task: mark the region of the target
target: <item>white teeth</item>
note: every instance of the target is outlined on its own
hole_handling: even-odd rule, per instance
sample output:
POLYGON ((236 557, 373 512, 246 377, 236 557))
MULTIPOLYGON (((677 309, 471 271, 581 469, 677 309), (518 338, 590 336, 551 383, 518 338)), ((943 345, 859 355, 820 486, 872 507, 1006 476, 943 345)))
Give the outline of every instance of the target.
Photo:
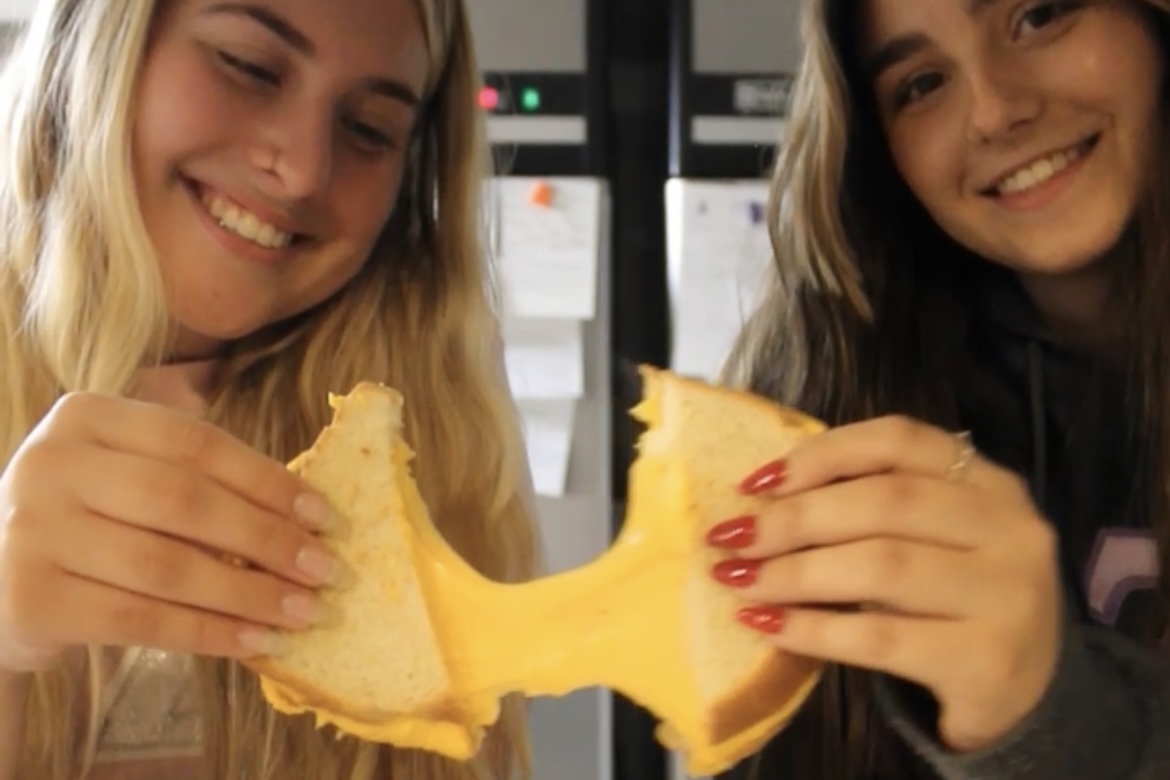
POLYGON ((222 227, 262 247, 273 249, 284 248, 291 243, 293 235, 265 222, 252 213, 243 210, 231 202, 216 194, 205 193, 202 198, 203 204, 222 227))
POLYGON ((1033 188, 1045 182, 1053 176, 1066 168, 1084 155, 1086 150, 1084 146, 1079 146, 1068 150, 1056 153, 1015 172, 999 182, 994 189, 1000 195, 1018 194, 1033 188))

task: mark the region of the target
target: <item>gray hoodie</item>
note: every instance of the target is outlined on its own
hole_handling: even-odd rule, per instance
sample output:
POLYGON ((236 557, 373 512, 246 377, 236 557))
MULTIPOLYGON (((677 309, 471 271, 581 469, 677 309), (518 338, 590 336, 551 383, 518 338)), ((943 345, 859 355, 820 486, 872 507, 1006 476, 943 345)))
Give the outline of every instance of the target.
POLYGON ((1038 327, 1029 303, 1016 283, 990 281, 967 332, 963 359, 971 366, 958 413, 984 455, 1026 476, 1041 512, 1059 529, 1068 607, 1059 664, 1051 686, 1033 713, 1000 743, 983 752, 959 755, 946 751, 935 734, 937 705, 925 690, 876 675, 876 719, 890 726, 902 743, 874 754, 845 752, 845 733, 862 738, 878 728, 864 706, 834 686, 764 750, 759 762, 747 762, 724 776, 728 780, 935 780, 1170 780, 1170 662, 1126 637, 1155 634, 1167 617, 1157 592, 1156 549, 1140 487, 1155 476, 1144 472, 1140 446, 1144 432, 1128 429, 1119 412, 1126 408, 1124 381, 1087 357, 1061 347, 1038 327), (825 732, 805 728, 848 699, 861 709, 825 732))
POLYGON ((1124 406, 1124 384, 1084 358, 1054 344, 1037 326, 1029 306, 1016 289, 989 286, 984 309, 989 315, 977 333, 980 347, 998 363, 1001 372, 1025 400, 1024 420, 1032 441, 1030 462, 1017 464, 1028 477, 1037 502, 1064 533, 1074 537, 1078 529, 1093 529, 1091 537, 1065 543, 1066 582, 1069 593, 1061 657, 1053 682, 1035 711, 997 746, 983 752, 956 756, 942 747, 901 683, 880 678, 877 698, 891 725, 944 780, 1160 780, 1170 779, 1170 661, 1126 638, 1122 626, 1142 622, 1142 613, 1162 611, 1152 589, 1156 586, 1155 543, 1140 504, 1132 504, 1132 488, 1146 478, 1133 454, 1134 439, 1117 418, 1124 406))
POLYGON ((1165 780, 1170 777, 1170 667, 1110 629, 1089 627, 1070 620, 1066 622, 1062 656, 1052 684, 1036 710, 996 747, 983 752, 957 755, 943 749, 927 725, 918 721, 905 706, 897 684, 885 679, 878 683, 878 697, 893 726, 944 780, 1165 780))

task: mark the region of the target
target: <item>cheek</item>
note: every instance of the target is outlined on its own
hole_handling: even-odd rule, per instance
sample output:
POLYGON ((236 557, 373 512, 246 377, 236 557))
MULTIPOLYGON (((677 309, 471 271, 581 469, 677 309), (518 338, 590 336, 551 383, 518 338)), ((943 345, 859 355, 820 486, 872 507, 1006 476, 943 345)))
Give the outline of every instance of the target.
POLYGON ((377 245, 384 231, 399 190, 400 175, 384 170, 379 174, 366 160, 364 165, 346 166, 345 175, 335 179, 330 197, 334 211, 340 218, 342 226, 341 234, 313 265, 316 281, 308 286, 321 290, 322 298, 327 297, 347 283, 358 274, 377 245))
POLYGON ((936 122, 913 120, 891 130, 889 134, 890 151, 895 165, 911 192, 932 211, 938 202, 956 193, 956 182, 960 180, 960 172, 957 167, 958 151, 950 140, 947 129, 936 122))
POLYGON ((367 251, 376 243, 392 213, 399 196, 402 178, 401 161, 395 160, 376 161, 357 160, 345 166, 344 173, 333 182, 331 199, 344 224, 346 243, 352 247, 367 251))
POLYGON ((139 181, 157 183, 169 178, 175 165, 183 158, 224 142, 227 129, 240 125, 241 119, 233 109, 230 100, 225 99, 224 90, 206 64, 194 53, 176 52, 161 52, 149 61, 141 82, 134 127, 135 160, 139 167, 139 181))
POLYGON ((1116 17, 1100 32, 1101 44, 1093 48, 1093 53, 1084 54, 1084 79, 1096 78, 1098 82, 1120 93, 1141 91, 1146 92, 1156 91, 1162 78, 1163 56, 1156 32, 1133 12, 1116 17))
POLYGON ((1113 11, 1096 31, 1096 39, 1068 54, 1053 70, 1061 74, 1062 86, 1079 85, 1086 100, 1103 106, 1121 122, 1140 132, 1153 125, 1161 112, 1164 74, 1163 57, 1156 36, 1137 15, 1136 11, 1113 11))
POLYGON ((1119 99, 1125 100, 1128 105, 1142 159, 1148 159, 1149 148, 1154 142, 1154 138, 1163 125, 1165 77, 1161 56, 1151 45, 1145 57, 1133 63, 1126 73, 1108 83, 1122 86, 1118 93, 1119 99))

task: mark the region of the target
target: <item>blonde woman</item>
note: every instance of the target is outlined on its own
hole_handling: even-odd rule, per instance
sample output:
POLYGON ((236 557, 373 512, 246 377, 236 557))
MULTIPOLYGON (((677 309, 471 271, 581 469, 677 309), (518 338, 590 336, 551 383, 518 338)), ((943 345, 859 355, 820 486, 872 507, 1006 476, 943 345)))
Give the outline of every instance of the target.
POLYGON ((951 780, 1151 780, 1170 776, 1170 661, 1165 657, 1170 525, 1170 220, 1170 166, 1165 75, 1170 4, 1122 0, 806 0, 805 56, 773 199, 776 282, 729 366, 731 380, 813 412, 840 427, 744 479, 743 489, 773 495, 769 511, 726 523, 710 541, 741 556, 712 574, 754 603, 740 617, 782 647, 857 671, 832 673, 804 714, 757 762, 760 777, 849 780, 944 778, 951 780))
POLYGON ((532 573, 534 546, 522 445, 503 371, 480 238, 479 205, 485 150, 475 99, 478 76, 462 0, 166 0, 40 0, 35 18, 7 64, 0 102, 0 463, 0 778, 123 780, 203 778, 504 778, 525 765, 521 712, 510 705, 477 761, 461 766, 432 756, 366 745, 314 729, 311 719, 275 717, 236 660, 274 650, 273 627, 299 630, 318 619, 318 595, 335 566, 314 532, 329 520, 321 501, 281 468, 327 421, 326 395, 368 378, 400 387, 408 400, 408 434, 418 453, 417 476, 437 522, 460 552, 489 577, 510 581, 532 573), (248 572, 222 564, 206 550, 231 552, 257 564, 248 572))

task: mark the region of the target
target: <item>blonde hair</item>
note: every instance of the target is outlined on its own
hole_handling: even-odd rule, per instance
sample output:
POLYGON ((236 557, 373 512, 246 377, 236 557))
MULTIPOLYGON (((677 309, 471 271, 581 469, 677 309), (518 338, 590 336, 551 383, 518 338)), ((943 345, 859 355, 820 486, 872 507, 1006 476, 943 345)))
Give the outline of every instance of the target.
MULTIPOLYGON (((536 545, 531 494, 517 414, 506 383, 480 213, 482 180, 489 171, 483 129, 475 98, 480 78, 462 0, 419 0, 432 58, 432 80, 398 204, 368 263, 340 293, 314 310, 232 345, 210 407, 210 419, 278 460, 286 461, 308 446, 327 420, 326 393, 344 391, 363 378, 400 388, 407 401, 406 434, 417 452, 416 477, 438 526, 456 549, 483 574, 501 581, 523 580, 535 574, 536 545), (256 415, 256 409, 280 409, 280 415, 256 415)), ((0 463, 4 463, 57 398, 69 391, 128 393, 136 370, 159 361, 165 352, 166 316, 161 281, 136 198, 129 141, 135 89, 157 2, 153 0, 45 0, 14 49, 0 83, 0 146, 5 176, 0 177, 0 413, 0 463)), ((439 780, 529 773, 522 703, 509 699, 478 760, 464 765, 429 754, 375 746, 317 731, 311 719, 278 717, 265 705, 253 676, 230 662, 197 658, 196 672, 203 716, 204 776, 211 778, 368 778, 386 776, 439 780)), ((61 780, 78 775, 92 758, 96 737, 93 647, 89 691, 63 670, 38 676, 29 700, 26 738, 19 776, 31 780, 61 780), (91 712, 88 733, 76 734, 76 712, 91 712)))

